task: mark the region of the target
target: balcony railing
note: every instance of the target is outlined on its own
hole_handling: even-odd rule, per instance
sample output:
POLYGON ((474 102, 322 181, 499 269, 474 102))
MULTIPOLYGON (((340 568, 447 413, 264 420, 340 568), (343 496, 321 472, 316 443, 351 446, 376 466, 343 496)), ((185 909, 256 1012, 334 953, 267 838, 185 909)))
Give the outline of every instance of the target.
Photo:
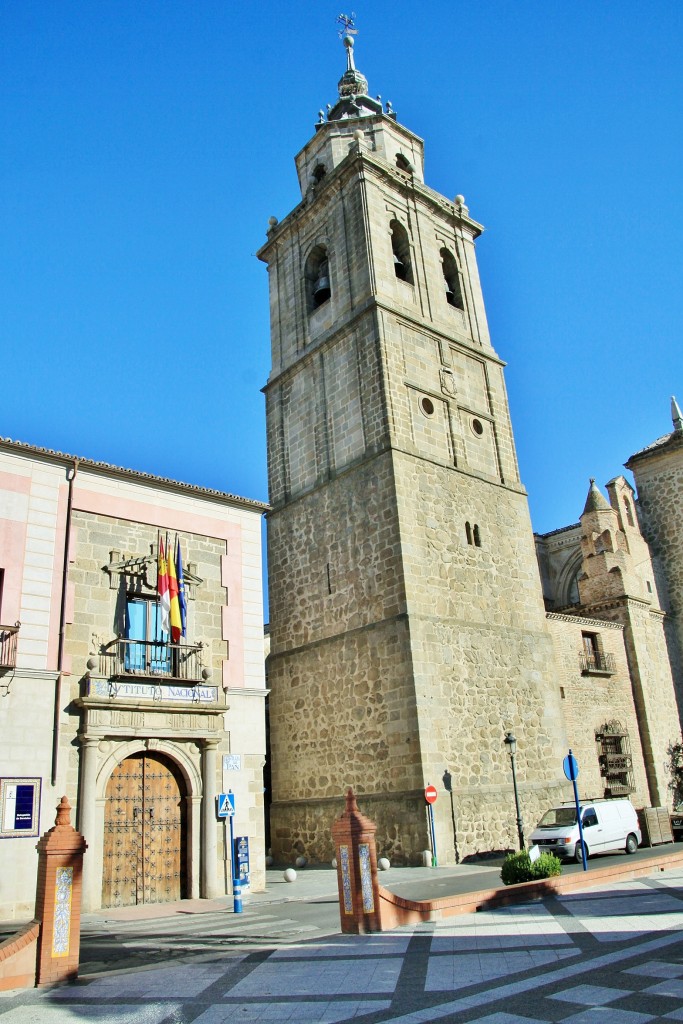
POLYGON ((14 626, 10 626, 0 625, 0 669, 15 668, 16 666, 17 645, 20 623, 17 622, 14 626))
POLYGON ((582 674, 598 673, 613 674, 616 670, 614 655, 610 653, 596 652, 590 654, 583 652, 579 655, 582 674))
POLYGON ((151 678, 158 682, 163 681, 173 682, 180 681, 193 684, 202 683, 202 656, 203 644, 195 645, 157 641, 142 641, 122 638, 118 638, 105 646, 100 655, 100 674, 110 678, 151 678))

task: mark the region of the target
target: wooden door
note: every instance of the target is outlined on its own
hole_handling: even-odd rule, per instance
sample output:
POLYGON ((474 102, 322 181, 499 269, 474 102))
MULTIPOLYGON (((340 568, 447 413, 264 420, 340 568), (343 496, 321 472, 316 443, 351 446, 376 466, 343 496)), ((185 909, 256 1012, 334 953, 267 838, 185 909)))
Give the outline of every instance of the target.
POLYGON ((183 782, 179 772, 169 759, 159 754, 138 753, 127 758, 116 767, 107 785, 105 804, 105 812, 102 903, 104 907, 134 905, 140 903, 168 902, 180 899, 185 895, 186 858, 185 797, 183 782))

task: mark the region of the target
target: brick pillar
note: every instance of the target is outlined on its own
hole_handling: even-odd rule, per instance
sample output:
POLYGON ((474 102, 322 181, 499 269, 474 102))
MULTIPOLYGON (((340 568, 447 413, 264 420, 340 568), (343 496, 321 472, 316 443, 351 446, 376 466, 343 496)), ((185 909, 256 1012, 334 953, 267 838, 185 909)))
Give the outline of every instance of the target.
POLYGON ((63 796, 58 807, 55 825, 41 837, 36 848, 39 855, 35 916, 40 923, 36 972, 36 986, 50 985, 77 978, 79 960, 82 871, 83 855, 87 845, 82 835, 72 827, 70 821, 70 807, 67 797, 63 796))
POLYGON ((375 836, 376 824, 359 812, 353 790, 349 788, 346 798, 346 810, 334 823, 331 830, 336 853, 341 925, 342 932, 357 934, 381 931, 375 836))

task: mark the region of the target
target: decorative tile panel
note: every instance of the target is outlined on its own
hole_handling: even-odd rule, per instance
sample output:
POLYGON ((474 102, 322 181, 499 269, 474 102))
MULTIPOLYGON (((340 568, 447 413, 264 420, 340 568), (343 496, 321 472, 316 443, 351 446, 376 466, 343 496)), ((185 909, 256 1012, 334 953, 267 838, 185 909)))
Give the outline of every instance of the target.
POLYGON ((53 927, 52 957, 65 957, 69 955, 71 914, 73 883, 73 867, 58 867, 56 871, 56 886, 53 927))
POLYGON ((339 850, 339 854, 342 877, 342 883, 344 902, 344 913, 350 915, 353 913, 353 906, 351 886, 349 856, 349 849, 348 845, 340 845, 339 850))
POLYGON ((366 913, 374 912, 375 907, 372 883, 372 877, 370 857, 370 848, 369 844, 359 844, 359 858, 363 904, 363 908, 366 913))

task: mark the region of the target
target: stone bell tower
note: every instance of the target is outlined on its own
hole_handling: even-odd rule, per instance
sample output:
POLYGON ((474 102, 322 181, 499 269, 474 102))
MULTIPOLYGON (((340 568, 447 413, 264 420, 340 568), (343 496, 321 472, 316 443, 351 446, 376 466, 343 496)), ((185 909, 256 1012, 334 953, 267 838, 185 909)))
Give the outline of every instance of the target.
POLYGON ((422 140, 399 123, 391 106, 370 98, 366 78, 355 68, 352 38, 344 38, 347 63, 336 101, 295 160, 303 200, 281 221, 271 218, 267 241, 258 254, 269 270, 273 368, 266 387, 270 501, 268 524, 271 626, 269 670, 273 788, 271 831, 275 856, 327 859, 333 854, 329 829, 345 790, 351 785, 377 827, 378 853, 413 862, 428 845, 423 789, 430 782, 444 794, 435 807, 439 861, 455 858, 454 816, 440 780, 447 768, 452 778, 459 855, 515 845, 515 811, 504 734, 514 730, 523 817, 530 826, 560 791, 564 735, 525 491, 519 479, 501 362, 490 342, 473 244, 483 229, 470 215, 462 195, 450 201, 424 184, 422 140))

